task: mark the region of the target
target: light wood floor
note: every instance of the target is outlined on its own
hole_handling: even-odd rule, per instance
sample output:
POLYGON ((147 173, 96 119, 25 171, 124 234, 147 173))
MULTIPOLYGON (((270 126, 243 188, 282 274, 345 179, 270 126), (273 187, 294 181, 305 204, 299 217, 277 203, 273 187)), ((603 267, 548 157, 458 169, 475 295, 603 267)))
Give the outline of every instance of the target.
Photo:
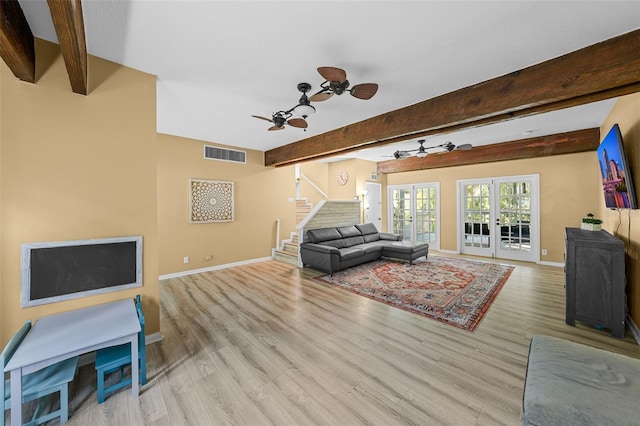
POLYGON ((569 326, 564 323, 564 277, 562 268, 519 263, 474 334, 322 284, 312 278, 320 273, 273 261, 266 262, 162 281, 160 287, 162 341, 148 346, 149 381, 136 401, 130 398, 130 388, 109 397, 103 405, 97 405, 93 364, 82 367, 70 390, 70 425, 199 425, 222 424, 261 425, 392 425, 396 424, 519 425, 529 340, 533 334, 549 334, 640 358, 640 348, 630 335, 620 340, 587 325, 569 326))

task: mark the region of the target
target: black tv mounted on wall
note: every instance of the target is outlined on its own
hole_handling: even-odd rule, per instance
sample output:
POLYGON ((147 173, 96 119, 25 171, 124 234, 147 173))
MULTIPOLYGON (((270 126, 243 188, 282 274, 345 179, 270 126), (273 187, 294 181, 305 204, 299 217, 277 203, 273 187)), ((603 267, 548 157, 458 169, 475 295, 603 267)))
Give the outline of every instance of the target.
POLYGON ((22 244, 22 292, 21 297, 22 307, 26 307, 39 305, 142 286, 142 236, 123 237, 69 241, 30 243, 22 244))
POLYGON ((636 209, 638 208, 636 196, 632 176, 624 149, 623 139, 618 124, 614 124, 601 143, 597 150, 598 157, 602 179, 602 186, 606 207, 613 209, 625 208, 636 209))

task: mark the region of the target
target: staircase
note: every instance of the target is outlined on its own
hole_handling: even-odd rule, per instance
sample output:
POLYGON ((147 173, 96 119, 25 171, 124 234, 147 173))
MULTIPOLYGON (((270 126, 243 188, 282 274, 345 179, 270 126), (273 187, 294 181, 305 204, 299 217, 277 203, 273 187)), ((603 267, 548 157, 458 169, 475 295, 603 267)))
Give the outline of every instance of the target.
MULTIPOLYGON (((283 240, 282 247, 276 249, 273 259, 298 266, 299 250, 299 240, 297 232, 291 232, 289 240, 283 240)), ((312 210, 313 206, 311 203, 308 203, 306 198, 300 198, 295 201, 296 217, 296 225, 300 224, 312 210)))
POLYGON ((306 198, 300 198, 296 200, 296 225, 300 224, 312 210, 313 206, 312 204, 308 202, 306 198))
POLYGON ((292 232, 289 240, 284 240, 282 243, 282 248, 277 249, 275 252, 274 259, 282 262, 287 263, 298 266, 299 242, 297 233, 292 232))

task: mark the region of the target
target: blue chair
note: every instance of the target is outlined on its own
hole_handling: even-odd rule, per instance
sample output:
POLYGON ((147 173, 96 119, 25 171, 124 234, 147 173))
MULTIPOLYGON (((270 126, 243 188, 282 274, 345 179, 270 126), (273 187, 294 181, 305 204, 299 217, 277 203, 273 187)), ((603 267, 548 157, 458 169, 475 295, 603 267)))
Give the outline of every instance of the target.
MULTIPOLYGON (((131 384, 132 377, 126 377, 123 369, 131 364, 131 348, 129 343, 121 345, 110 347, 98 350, 96 354, 95 368, 97 372, 98 394, 98 402, 103 403, 107 394, 131 384), (105 388, 105 381, 107 376, 118 371, 120 374, 120 379, 117 383, 105 388)), ((139 381, 143 385, 147 383, 146 370, 145 326, 145 322, 140 299, 140 295, 136 295, 136 308, 141 328, 138 334, 139 381)))
MULTIPOLYGON (((26 375, 22 379, 22 403, 40 399, 39 403, 31 420, 24 425, 38 425, 60 416, 60 423, 65 424, 68 419, 68 383, 72 380, 77 370, 78 360, 77 356, 26 375), (41 417, 37 417, 45 404, 45 397, 60 391, 60 408, 41 417)), ((3 370, 31 328, 31 322, 27 321, 11 339, 0 355, 0 359, 3 370)), ((11 403, 10 386, 10 381, 4 379, 4 373, 0 385, 0 394, 4 394, 4 407, 0 421, 0 426, 4 426, 4 411, 10 408, 11 403)))

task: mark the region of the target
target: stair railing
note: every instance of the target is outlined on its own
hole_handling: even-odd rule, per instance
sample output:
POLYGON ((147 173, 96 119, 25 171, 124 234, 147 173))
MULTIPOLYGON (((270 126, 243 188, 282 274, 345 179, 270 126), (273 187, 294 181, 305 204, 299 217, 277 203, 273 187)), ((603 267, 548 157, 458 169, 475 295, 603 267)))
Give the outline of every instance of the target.
POLYGON ((300 179, 304 179, 307 182, 326 199, 328 199, 328 195, 310 179, 300 171, 300 165, 296 163, 295 168, 296 194, 296 199, 300 199, 300 179))

